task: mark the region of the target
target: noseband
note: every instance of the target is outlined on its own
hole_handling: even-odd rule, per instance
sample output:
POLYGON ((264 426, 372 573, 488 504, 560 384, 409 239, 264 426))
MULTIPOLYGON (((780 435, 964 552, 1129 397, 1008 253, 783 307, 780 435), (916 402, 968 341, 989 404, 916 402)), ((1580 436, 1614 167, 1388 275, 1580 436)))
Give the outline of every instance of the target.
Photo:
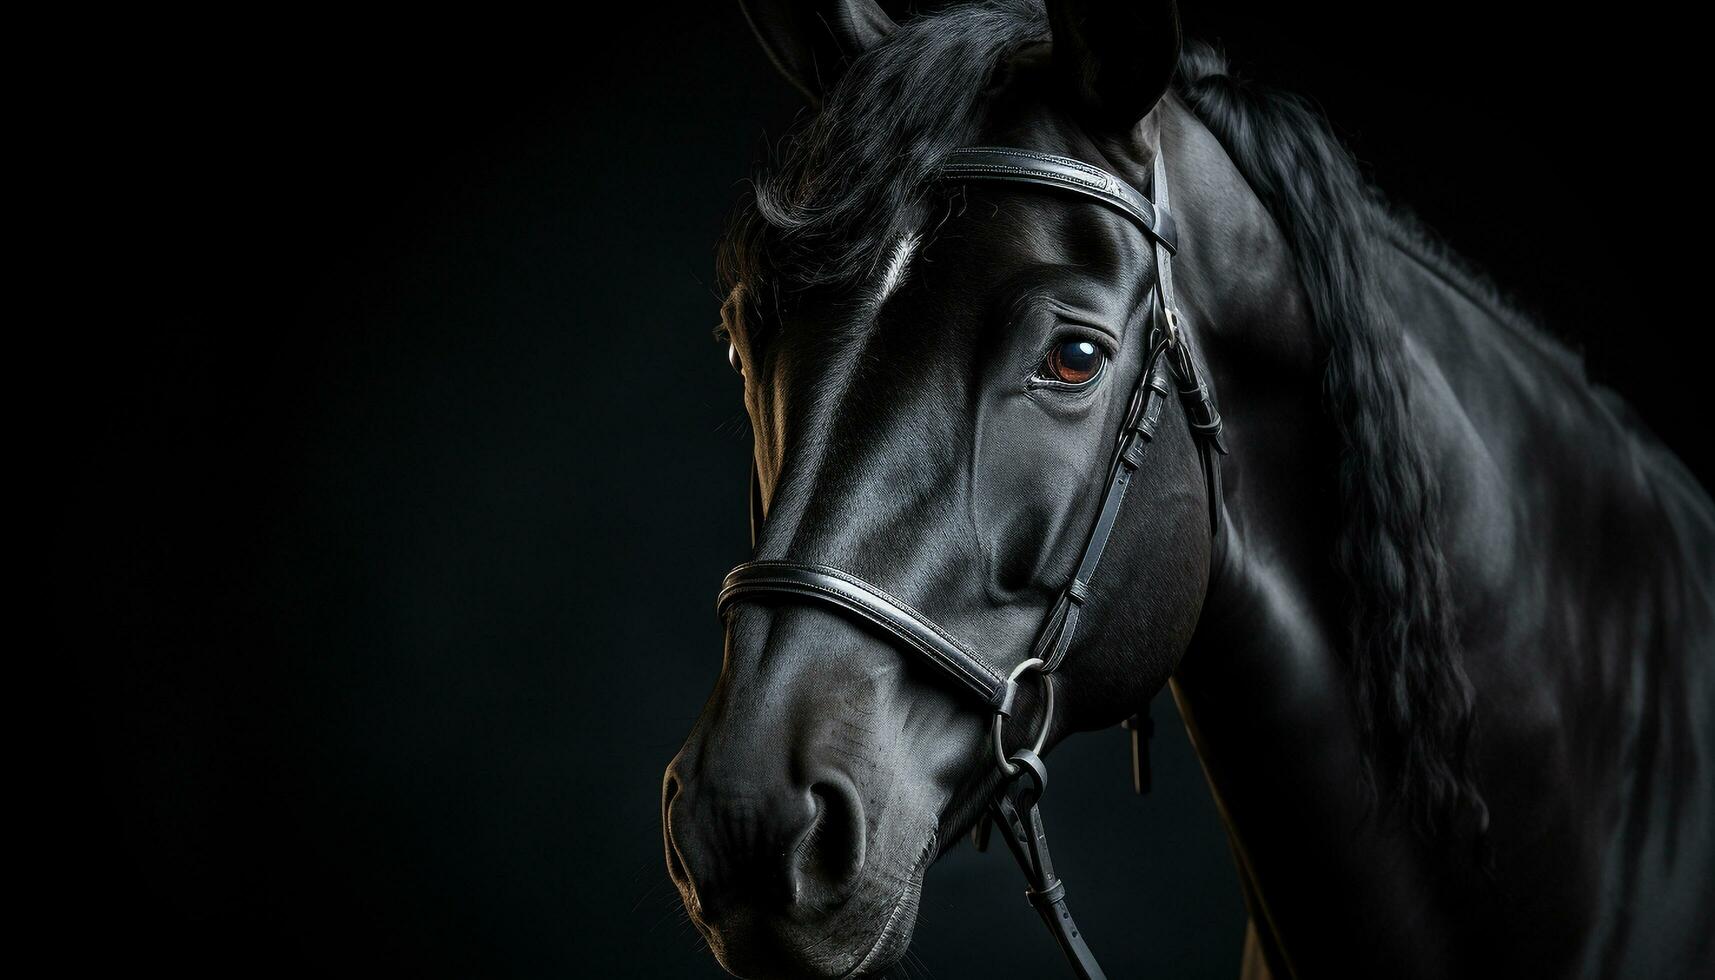
MULTIPOLYGON (((1001 780, 989 801, 989 813, 1030 882, 1027 894, 1080 978, 1105 977, 1067 909, 1064 884, 1053 870, 1038 805, 1048 777, 1042 754, 1054 717, 1054 678, 1075 638, 1081 612, 1130 483, 1156 433, 1167 397, 1178 393, 1200 452, 1207 493, 1211 534, 1218 532, 1222 504, 1218 456, 1226 453, 1212 392, 1198 365, 1174 297, 1171 259, 1176 249, 1176 225, 1167 210, 1167 183, 1162 153, 1155 155, 1153 201, 1103 169, 1069 158, 1015 148, 973 147, 954 150, 938 172, 942 181, 1020 184, 1092 199, 1130 220, 1149 238, 1158 276, 1152 292, 1147 354, 1116 441, 1098 512, 1073 576, 1059 594, 1027 655, 1008 670, 976 653, 907 602, 844 570, 821 564, 763 559, 738 565, 724 579, 716 607, 723 621, 735 602, 780 596, 832 606, 870 623, 937 670, 992 714, 991 741, 1001 780), (1031 747, 1006 752, 1002 729, 1017 707, 1020 686, 1026 675, 1034 675, 1041 687, 1041 715, 1031 747)), ((760 485, 753 472, 751 493, 753 541, 762 521, 760 485)), ((987 837, 987 821, 979 829, 979 843, 987 837)))

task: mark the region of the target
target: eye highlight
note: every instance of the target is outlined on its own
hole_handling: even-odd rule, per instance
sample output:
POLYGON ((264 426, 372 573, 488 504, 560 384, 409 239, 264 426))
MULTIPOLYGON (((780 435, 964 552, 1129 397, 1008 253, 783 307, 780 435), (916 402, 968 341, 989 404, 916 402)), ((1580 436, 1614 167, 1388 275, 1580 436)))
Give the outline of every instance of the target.
POLYGON ((1085 340, 1071 339, 1058 342, 1048 352, 1037 373, 1041 379, 1073 386, 1081 386, 1092 382, 1101 372, 1106 362, 1106 356, 1099 346, 1085 340))

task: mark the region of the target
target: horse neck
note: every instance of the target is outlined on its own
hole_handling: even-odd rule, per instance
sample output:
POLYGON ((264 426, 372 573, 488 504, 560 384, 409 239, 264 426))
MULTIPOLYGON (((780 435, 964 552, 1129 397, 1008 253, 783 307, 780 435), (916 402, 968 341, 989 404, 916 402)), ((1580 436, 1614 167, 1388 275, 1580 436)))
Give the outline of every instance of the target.
POLYGON ((1350 636, 1343 583, 1330 560, 1343 524, 1337 483, 1342 447, 1324 400, 1326 357, 1288 239, 1214 137, 1189 112, 1169 101, 1161 118, 1173 209, 1180 226, 1181 250, 1175 264, 1181 301, 1213 380, 1232 452, 1223 462, 1225 514, 1198 629, 1174 676, 1173 691, 1236 845, 1243 879, 1290 928, 1300 906, 1354 922, 1408 900, 1420 853, 1418 840, 1364 821, 1374 805, 1364 789, 1361 731, 1351 697, 1344 651, 1350 636), (1337 893, 1295 906, 1295 891, 1334 876, 1348 884, 1337 893), (1392 885, 1382 886, 1368 868, 1399 868, 1392 885))
MULTIPOLYGON (((1298 853, 1352 864, 1354 882, 1368 865, 1407 869, 1422 852, 1410 837, 1365 821, 1356 719, 1348 689, 1346 586, 1330 561, 1343 522, 1336 485, 1343 450, 1324 403, 1326 360, 1287 239, 1214 137, 1188 112, 1170 100, 1161 112, 1173 210, 1180 224, 1179 293, 1206 360, 1227 426, 1226 513, 1199 626, 1174 678, 1174 692, 1232 831, 1246 852, 1277 855, 1289 867, 1298 853)), ((1487 693, 1541 688, 1532 678, 1557 676, 1568 668, 1550 659, 1581 658, 1590 676, 1630 676, 1622 661, 1656 648, 1647 611, 1665 589, 1682 588, 1691 559, 1640 565, 1635 555, 1686 551, 1672 527, 1711 526, 1709 500, 1667 453, 1645 438, 1618 399, 1588 385, 1577 359, 1508 312, 1482 287, 1409 232, 1385 222, 1374 242, 1377 274, 1403 330, 1399 379, 1412 392, 1410 424, 1438 488, 1436 511, 1467 668, 1484 723, 1482 766, 1499 767, 1489 756, 1529 745, 1519 714, 1484 710, 1487 693), (1591 615, 1626 624, 1639 633, 1593 642, 1566 627, 1591 615)), ((1356 908, 1389 900, 1357 883, 1348 892, 1356 908)), ((1568 700, 1544 710, 1572 712, 1579 690, 1565 686, 1544 696, 1568 700)))
MULTIPOLYGON (((1666 483, 1694 509, 1702 496, 1671 455, 1660 449, 1620 398, 1589 383, 1580 359, 1507 308, 1489 287, 1407 224, 1379 215, 1371 258, 1401 331, 1404 348, 1397 368, 1412 397, 1411 436, 1423 445, 1440 488, 1450 562, 1494 566, 1498 533, 1552 538, 1565 527, 1553 510, 1516 514, 1512 499, 1549 497, 1573 511, 1602 503, 1637 504, 1644 521, 1660 518, 1649 482, 1666 483), (1542 466, 1544 454, 1565 458, 1566 466, 1542 466), (1469 528, 1485 529, 1477 540, 1459 540, 1469 528), (1531 460, 1505 449, 1531 445, 1531 460)), ((1326 476, 1338 465, 1341 448, 1329 423, 1325 401, 1326 350, 1312 321, 1290 246, 1276 223, 1213 135, 1171 96, 1158 112, 1175 214, 1181 224, 1182 251, 1175 263, 1181 294, 1209 367, 1234 446, 1227 500, 1251 546, 1297 555, 1296 541, 1323 543, 1308 560, 1322 570, 1333 531, 1326 476)), ((1230 548, 1248 544, 1229 535, 1217 549, 1216 579, 1235 568, 1230 548)), ((1480 580, 1506 581, 1508 569, 1473 566, 1480 580)))

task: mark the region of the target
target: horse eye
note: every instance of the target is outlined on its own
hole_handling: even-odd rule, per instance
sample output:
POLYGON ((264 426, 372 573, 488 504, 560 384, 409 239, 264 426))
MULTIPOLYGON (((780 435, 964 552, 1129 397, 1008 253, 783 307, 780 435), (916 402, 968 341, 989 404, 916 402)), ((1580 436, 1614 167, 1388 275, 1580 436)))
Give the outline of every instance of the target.
POLYGON ((1069 340, 1057 344, 1049 351, 1040 371, 1040 377, 1070 385, 1081 385, 1089 383, 1099 374, 1105 362, 1105 355, 1097 346, 1087 341, 1069 340))
POLYGON ((735 344, 729 341, 728 358, 729 364, 735 372, 742 376, 744 372, 735 344))

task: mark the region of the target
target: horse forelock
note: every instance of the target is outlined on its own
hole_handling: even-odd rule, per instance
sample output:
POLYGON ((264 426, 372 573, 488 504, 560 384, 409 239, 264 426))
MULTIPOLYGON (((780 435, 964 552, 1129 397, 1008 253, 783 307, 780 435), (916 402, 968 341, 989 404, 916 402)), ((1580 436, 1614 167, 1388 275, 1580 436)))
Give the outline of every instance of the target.
POLYGON ((1024 0, 992 0, 953 8, 909 19, 884 41, 855 60, 815 114, 800 121, 752 181, 753 192, 741 200, 719 249, 718 270, 726 290, 741 281, 752 283, 752 297, 787 296, 812 288, 857 295, 885 278, 898 244, 919 234, 928 217, 924 206, 946 153, 977 138, 987 88, 996 71, 1019 44, 1045 35, 1048 25, 1039 4, 1024 0), (775 288, 755 289, 764 280, 775 288))

